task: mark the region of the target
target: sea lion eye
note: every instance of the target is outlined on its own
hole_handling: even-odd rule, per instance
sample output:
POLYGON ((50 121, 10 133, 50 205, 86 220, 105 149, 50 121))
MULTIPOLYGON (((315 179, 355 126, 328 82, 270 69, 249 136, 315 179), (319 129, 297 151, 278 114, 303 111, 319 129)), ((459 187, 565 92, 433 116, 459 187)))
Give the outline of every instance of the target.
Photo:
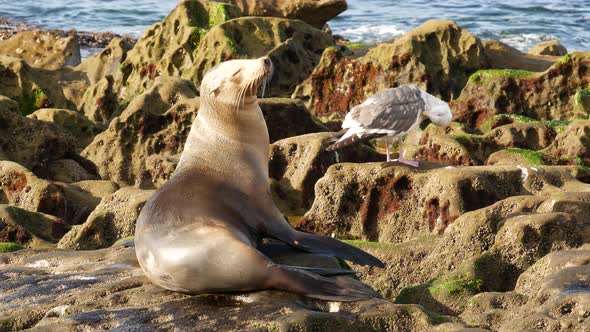
POLYGON ((231 76, 232 78, 235 77, 241 72, 242 68, 238 68, 231 76))

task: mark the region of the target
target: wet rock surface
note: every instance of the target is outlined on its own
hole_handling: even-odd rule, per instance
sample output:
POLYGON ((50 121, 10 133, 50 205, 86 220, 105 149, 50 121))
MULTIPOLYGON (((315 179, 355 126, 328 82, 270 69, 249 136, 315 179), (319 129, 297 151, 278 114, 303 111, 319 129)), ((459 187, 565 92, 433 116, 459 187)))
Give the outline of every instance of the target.
MULTIPOLYGON (((83 33, 44 31, 0 34, 0 120, 0 330, 65 331, 108 330, 395 331, 585 331, 589 329, 590 163, 590 82, 588 53, 568 53, 554 41, 535 46, 527 55, 497 41, 482 41, 452 21, 429 21, 391 42, 359 46, 334 37, 322 24, 345 8, 345 1, 288 1, 277 7, 270 2, 232 0, 225 3, 191 0, 181 2, 163 21, 150 27, 138 42, 107 34, 82 37, 83 33), (384 298, 351 303, 326 302, 275 291, 192 296, 166 291, 148 282, 137 265, 131 239, 142 206, 173 174, 199 106, 199 84, 206 71, 223 60, 270 56, 276 71, 259 101, 269 132, 269 185, 276 203, 293 227, 340 238, 373 254, 385 262, 385 269, 346 265, 360 272, 359 279, 380 293, 384 298), (325 152, 347 111, 380 89, 412 83, 450 102, 455 121, 445 129, 424 123, 405 136, 403 155, 421 161, 419 168, 384 162, 383 145, 371 141, 334 152, 325 152), (75 66, 76 39, 79 44, 98 43, 103 50, 75 66), (51 37, 56 46, 31 57, 31 50, 48 42, 51 37), (27 39, 33 46, 21 47, 27 39)), ((266 243, 261 251, 283 264, 340 268, 346 263, 333 257, 296 252, 284 245, 266 243)))

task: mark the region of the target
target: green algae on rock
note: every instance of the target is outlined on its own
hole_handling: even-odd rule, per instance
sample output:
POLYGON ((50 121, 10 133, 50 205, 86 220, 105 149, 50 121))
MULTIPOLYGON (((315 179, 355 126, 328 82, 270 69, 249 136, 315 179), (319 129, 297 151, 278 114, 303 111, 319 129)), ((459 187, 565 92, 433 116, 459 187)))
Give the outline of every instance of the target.
POLYGON ((25 247, 19 244, 11 242, 0 242, 0 253, 14 252, 15 251, 25 249, 25 247))
POLYGON ((480 69, 490 67, 479 39, 460 27, 453 21, 431 20, 389 43, 382 43, 369 50, 367 54, 357 59, 349 59, 336 49, 327 49, 323 54, 319 64, 309 78, 298 87, 293 96, 304 100, 312 113, 317 116, 327 116, 333 114, 343 117, 348 110, 379 90, 404 84, 415 84, 432 94, 440 96, 446 100, 456 98, 472 73, 480 69))

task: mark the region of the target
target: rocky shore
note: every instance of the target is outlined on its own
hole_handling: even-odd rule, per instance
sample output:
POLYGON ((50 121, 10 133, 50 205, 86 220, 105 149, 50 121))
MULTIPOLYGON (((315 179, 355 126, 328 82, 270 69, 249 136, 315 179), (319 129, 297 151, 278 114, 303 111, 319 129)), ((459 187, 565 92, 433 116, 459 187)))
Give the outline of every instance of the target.
MULTIPOLYGON (((115 35, 86 41, 82 34, 21 28, 0 32, 0 251, 0 331, 55 331, 103 330, 394 331, 589 331, 590 321, 590 52, 569 53, 558 41, 541 43, 525 54, 498 41, 481 40, 452 21, 431 20, 394 40, 375 45, 353 44, 331 35, 324 24, 347 8, 345 0, 292 0, 277 8, 275 1, 231 0, 221 2, 184 0, 161 22, 152 25, 137 42, 115 35), (166 291, 150 283, 139 269, 133 247, 134 222, 146 201, 172 175, 199 106, 199 83, 206 71, 223 60, 266 56, 271 58, 277 69, 260 104, 269 128, 269 183, 277 205, 297 229, 338 237, 371 253, 387 264, 385 269, 349 265, 362 273, 358 278, 379 292, 384 298, 350 303, 325 302, 277 291, 191 296, 166 291), (424 124, 405 137, 406 156, 423 161, 419 169, 383 164, 379 145, 358 145, 336 152, 323 151, 347 110, 381 89, 412 83, 449 102, 454 121, 447 129, 424 124), (103 50, 82 61, 79 46, 90 43, 103 50)), ((345 262, 319 255, 304 255, 270 242, 275 247, 273 259, 287 264, 339 268, 345 262)))

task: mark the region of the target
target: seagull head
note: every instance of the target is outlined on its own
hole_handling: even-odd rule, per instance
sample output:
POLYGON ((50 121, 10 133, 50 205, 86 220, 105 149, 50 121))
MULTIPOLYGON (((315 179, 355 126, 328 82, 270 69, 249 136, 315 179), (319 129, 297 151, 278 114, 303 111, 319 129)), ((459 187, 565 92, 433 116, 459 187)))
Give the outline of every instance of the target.
POLYGON ((426 109, 422 114, 426 116, 436 125, 445 127, 450 123, 452 118, 452 114, 450 108, 446 102, 435 97, 423 91, 422 92, 423 96, 425 100, 426 105, 426 109))

